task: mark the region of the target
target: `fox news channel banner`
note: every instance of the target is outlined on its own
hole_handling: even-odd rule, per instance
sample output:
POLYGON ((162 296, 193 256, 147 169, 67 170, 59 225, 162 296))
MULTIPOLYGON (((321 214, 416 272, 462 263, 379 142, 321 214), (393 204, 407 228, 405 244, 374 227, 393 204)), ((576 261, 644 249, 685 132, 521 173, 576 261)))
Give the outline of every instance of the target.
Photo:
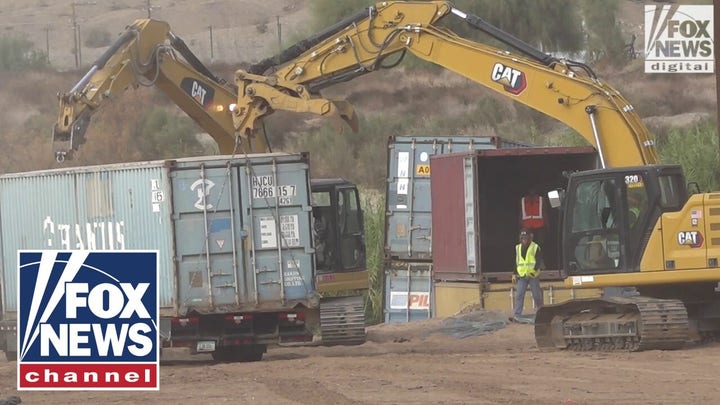
POLYGON ((159 390, 158 281, 158 251, 55 251, 18 251, 18 390, 159 390))

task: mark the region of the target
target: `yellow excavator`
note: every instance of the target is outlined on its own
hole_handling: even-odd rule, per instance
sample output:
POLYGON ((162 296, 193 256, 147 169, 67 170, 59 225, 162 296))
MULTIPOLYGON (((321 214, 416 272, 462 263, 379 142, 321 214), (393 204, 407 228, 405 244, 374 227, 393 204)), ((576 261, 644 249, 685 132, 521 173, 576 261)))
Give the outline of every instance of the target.
MULTIPOLYGON (((85 134, 92 116, 112 98, 127 89, 142 86, 157 87, 210 134, 217 144, 221 154, 241 156, 272 151, 261 128, 255 128, 256 120, 254 114, 268 111, 261 99, 234 110, 239 92, 236 86, 216 76, 191 52, 182 39, 173 34, 166 22, 142 19, 129 26, 118 39, 91 67, 78 83, 68 92, 59 94, 59 117, 53 128, 53 144, 56 160, 60 163, 73 157, 73 153, 85 142, 85 134)), ((345 179, 311 179, 313 211, 315 221, 316 271, 315 289, 322 295, 320 303, 320 335, 324 345, 357 344, 365 341, 365 309, 363 293, 369 289, 369 279, 365 261, 363 219, 357 187, 345 179)), ((318 99, 305 104, 304 109, 320 114, 343 114, 345 110, 338 111, 336 106, 349 107, 344 101, 334 102, 318 99)), ((354 116, 347 116, 351 123, 354 116)))
MULTIPOLYGON (((598 78, 587 65, 546 55, 476 16, 460 11, 449 1, 386 1, 363 10, 276 55, 235 73, 235 86, 228 95, 204 106, 201 110, 221 114, 232 130, 221 133, 226 150, 239 144, 261 151, 265 146, 255 132, 259 120, 278 109, 341 116, 353 126, 357 123, 353 109, 341 101, 324 99, 321 89, 383 68, 396 66, 406 52, 441 66, 556 119, 577 131, 598 150, 600 169, 569 174, 567 188, 552 195, 551 202, 562 205, 562 262, 567 284, 575 288, 634 287, 635 295, 611 298, 579 300, 541 307, 536 313, 535 334, 540 349, 611 350, 671 349, 715 335, 720 329, 720 302, 716 288, 720 279, 718 256, 720 195, 698 194, 689 197, 681 166, 660 164, 651 135, 631 105, 619 92, 598 78), (507 45, 513 52, 468 40, 439 25, 440 20, 451 15, 507 45)), ((54 132, 59 157, 77 148, 78 140, 72 133, 78 121, 76 134, 82 132, 86 117, 73 111, 73 107, 91 111, 98 105, 88 101, 95 92, 93 80, 103 68, 92 70, 71 92, 60 97, 62 114, 54 132)), ((165 39, 173 41, 174 35, 143 42, 146 48, 141 61, 158 60, 165 39)), ((119 45, 104 60, 135 65, 130 45, 119 45)), ((187 112, 205 127, 193 112, 204 99, 190 96, 187 112)), ((141 76, 153 78, 158 68, 149 65, 141 76)), ((176 79, 165 92, 182 93, 176 79)), ((153 24, 151 20, 141 20, 134 25, 153 24)))

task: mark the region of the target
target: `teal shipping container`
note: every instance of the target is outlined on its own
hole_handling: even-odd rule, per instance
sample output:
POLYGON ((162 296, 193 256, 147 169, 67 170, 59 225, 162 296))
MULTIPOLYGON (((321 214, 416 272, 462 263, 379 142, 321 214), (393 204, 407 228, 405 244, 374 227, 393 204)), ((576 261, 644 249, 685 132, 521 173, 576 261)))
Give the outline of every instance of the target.
POLYGON ((402 323, 427 319, 431 318, 433 304, 432 289, 433 283, 431 275, 432 264, 425 262, 408 262, 404 263, 396 263, 398 267, 385 269, 385 301, 384 310, 386 323, 402 323))
POLYGON ((432 226, 430 177, 431 173, 430 160, 432 156, 478 150, 516 148, 527 147, 527 145, 502 139, 494 136, 445 136, 441 137, 425 136, 400 136, 388 138, 386 193, 386 211, 384 251, 386 260, 432 260, 432 226))
POLYGON ((2 268, 2 308, 4 321, 14 319, 17 308, 17 251, 46 249, 63 250, 124 250, 135 249, 159 251, 159 292, 161 316, 180 317, 190 313, 209 314, 236 311, 270 311, 299 306, 318 307, 314 278, 314 253, 312 236, 308 155, 282 153, 241 156, 217 156, 48 170, 0 176, 0 264, 2 268))

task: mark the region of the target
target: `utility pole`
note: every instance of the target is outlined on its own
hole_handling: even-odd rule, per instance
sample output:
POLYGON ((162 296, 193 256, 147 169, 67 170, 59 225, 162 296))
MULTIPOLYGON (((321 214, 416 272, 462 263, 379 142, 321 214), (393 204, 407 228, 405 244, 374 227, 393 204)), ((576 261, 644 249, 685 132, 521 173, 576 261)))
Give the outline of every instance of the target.
POLYGON ((76 4, 74 1, 71 5, 72 13, 72 18, 71 22, 73 30, 74 42, 74 47, 75 65, 78 69, 80 64, 79 59, 79 50, 80 44, 79 46, 78 31, 78 25, 76 11, 76 4))
POLYGON ((211 62, 214 61, 214 54, 213 35, 213 28, 211 24, 208 28, 209 28, 210 49, 210 56, 211 62))
POLYGON ((45 27, 46 50, 46 54, 47 64, 50 65, 50 52, 49 35, 50 27, 48 26, 45 27))
POLYGON ((77 42, 78 46, 77 49, 77 53, 80 67, 81 65, 82 67, 82 41, 81 36, 80 25, 78 22, 77 27, 77 42))
POLYGON ((279 15, 276 15, 277 32, 278 44, 278 52, 280 52, 283 50, 282 45, 282 35, 280 19, 279 15))
POLYGON ((80 26, 77 15, 76 10, 76 6, 93 5, 97 4, 94 2, 72 2, 71 5, 72 14, 71 17, 71 22, 73 29, 75 49, 75 60, 76 68, 79 68, 82 63, 81 48, 81 43, 80 26))

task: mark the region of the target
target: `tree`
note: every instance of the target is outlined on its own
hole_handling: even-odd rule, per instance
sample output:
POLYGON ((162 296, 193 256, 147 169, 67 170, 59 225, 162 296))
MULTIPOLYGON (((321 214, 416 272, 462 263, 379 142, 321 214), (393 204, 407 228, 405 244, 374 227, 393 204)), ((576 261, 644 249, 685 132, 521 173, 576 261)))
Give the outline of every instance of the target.
MULTIPOLYGON (((583 34, 579 7, 577 1, 567 0, 536 0, 532 1, 522 0, 456 0, 454 3, 457 9, 477 15, 484 20, 513 35, 535 47, 548 52, 562 51, 573 52, 580 50, 583 45, 583 34)), ((316 32, 342 20, 376 2, 365 0, 312 0, 311 7, 316 32)), ((448 15, 439 25, 446 27, 463 37, 502 48, 508 48, 487 35, 452 15, 448 15)), ((413 67, 424 64, 414 61, 409 64, 413 67)))
POLYGON ((603 1, 587 0, 582 1, 582 10, 584 21, 584 25, 587 32, 587 49, 591 56, 591 61, 604 60, 612 64, 617 65, 625 62, 625 42, 623 39, 622 33, 616 22, 616 13, 618 8, 618 4, 617 0, 607 0, 603 1))
MULTIPOLYGON (((476 15, 506 32, 511 34, 535 47, 551 52, 561 51, 566 52, 576 52, 583 46, 583 38, 580 14, 576 1, 568 0, 536 0, 532 1, 522 0, 458 0, 454 2, 457 8, 476 15)), ((478 38, 475 29, 465 24, 452 23, 451 28, 463 36, 478 38)), ((487 38, 481 41, 488 42, 487 38)))

